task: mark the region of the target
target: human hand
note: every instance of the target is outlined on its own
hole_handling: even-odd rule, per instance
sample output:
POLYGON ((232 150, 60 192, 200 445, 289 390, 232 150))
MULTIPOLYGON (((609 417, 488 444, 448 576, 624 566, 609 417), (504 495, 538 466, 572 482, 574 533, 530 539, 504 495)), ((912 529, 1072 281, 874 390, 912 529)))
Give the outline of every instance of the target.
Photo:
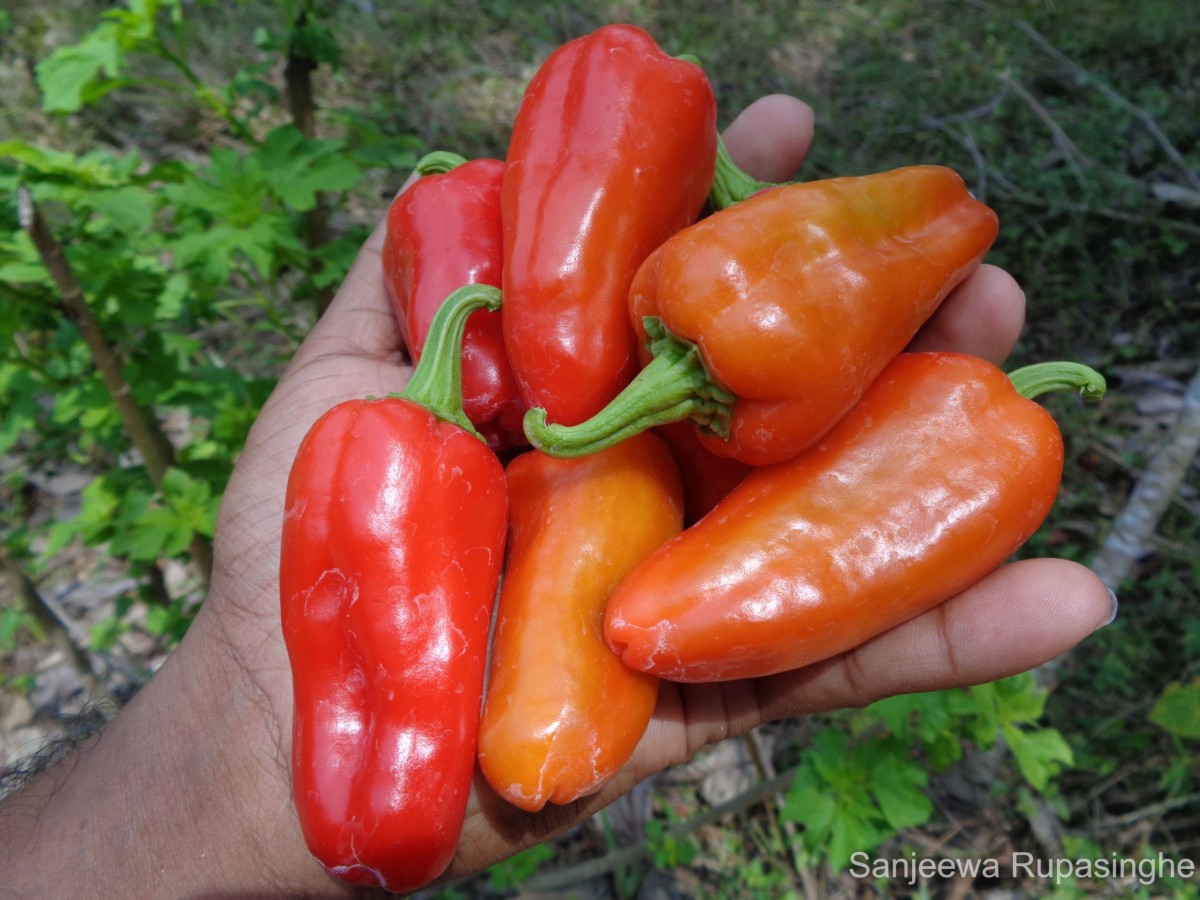
MULTIPOLYGON (((209 597, 185 639, 143 692, 50 788, 25 794, 25 809, 37 807, 39 844, 10 842, 12 857, 27 875, 60 867, 64 846, 49 839, 77 832, 79 811, 104 807, 113 824, 71 849, 92 859, 86 894, 123 893, 134 883, 146 894, 220 893, 337 896, 358 891, 329 877, 306 850, 291 802, 289 771, 292 708, 290 668, 280 632, 278 573, 284 487, 297 446, 316 418, 341 400, 401 391, 410 375, 380 274, 381 227, 370 238, 327 313, 304 342, 258 419, 225 494, 216 534, 214 577, 209 597)), ((704 747, 770 720, 868 703, 893 694, 980 683, 1029 669, 1068 649, 1110 618, 1110 599, 1100 582, 1083 566, 1060 560, 1027 560, 1004 567, 944 605, 828 662, 769 678, 711 685, 663 684, 655 716, 630 763, 597 795, 532 814, 509 806, 477 779, 457 854, 445 877, 464 877, 581 821, 653 773, 689 758, 704 747)), ((1013 348, 1024 319, 1024 296, 1008 274, 985 265, 959 286, 913 343, 913 349, 954 349, 1001 362, 1013 348)), ((792 178, 812 140, 813 114, 796 99, 773 95, 754 104, 726 130, 726 144, 735 161, 755 177, 777 182, 792 178)))

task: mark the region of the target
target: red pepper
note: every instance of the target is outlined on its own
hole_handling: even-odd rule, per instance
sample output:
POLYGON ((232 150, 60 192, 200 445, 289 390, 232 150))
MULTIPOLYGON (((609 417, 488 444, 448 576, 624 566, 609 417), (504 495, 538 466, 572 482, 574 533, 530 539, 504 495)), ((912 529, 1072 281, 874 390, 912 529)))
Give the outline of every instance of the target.
MULTIPOLYGON (((452 154, 433 152, 417 163, 416 172, 421 176, 394 200, 388 212, 382 258, 385 282, 406 347, 414 361, 419 360, 433 317, 444 299, 456 288, 472 283, 500 287, 503 259, 501 213, 501 190, 505 163, 492 159, 465 160, 452 154)), ((525 445, 521 422, 526 406, 522 400, 504 348, 501 310, 479 310, 468 321, 462 343, 462 374, 463 406, 467 417, 495 450, 525 445)))
POLYGON ((1037 529, 1053 505, 1061 475, 1063 443, 1054 419, 1027 397, 1051 388, 1080 387, 1089 398, 1103 393, 1104 379, 1086 367, 1051 363, 1016 371, 1010 379, 985 360, 958 354, 920 353, 897 356, 853 410, 815 447, 790 461, 756 469, 702 520, 649 556, 616 589, 607 607, 604 637, 630 668, 683 682, 719 681, 768 675, 810 665, 848 650, 954 596, 997 567, 1037 529))
POLYGON ((548 802, 565 804, 600 789, 629 759, 649 723, 658 695, 658 679, 627 668, 602 640, 603 609, 613 588, 643 557, 683 528, 680 478, 666 445, 646 433, 601 453, 574 460, 556 459, 534 451, 515 458, 507 468, 510 503, 508 560, 497 612, 490 676, 479 741, 479 766, 496 793, 520 808, 536 812, 548 802))
POLYGON ((714 172, 717 136, 715 99, 706 75, 697 64, 666 55, 647 33, 631 25, 609 25, 561 46, 546 60, 527 87, 514 123, 503 186, 505 342, 525 402, 546 408, 551 421, 574 424, 599 411, 637 373, 637 341, 627 316, 626 295, 637 266, 667 237, 694 220, 704 205, 714 172))
POLYGON ((500 297, 494 288, 468 287, 452 295, 433 324, 425 353, 403 395, 341 403, 319 419, 304 438, 288 478, 280 573, 282 627, 292 670, 294 694, 292 773, 295 808, 310 851, 333 874, 350 883, 406 892, 429 882, 446 868, 457 846, 473 775, 490 617, 499 578, 506 528, 506 493, 502 466, 461 413, 457 375, 461 335, 467 316, 484 303, 495 309, 500 297))
POLYGON ((699 520, 744 479, 753 467, 730 458, 715 455, 703 445, 693 429, 683 421, 656 427, 653 431, 668 444, 681 474, 685 501, 685 523, 691 524, 699 520))
POLYGON ((644 428, 686 418, 693 422, 704 445, 714 453, 757 466, 788 459, 810 446, 849 410, 888 362, 900 352, 949 292, 976 268, 998 233, 994 211, 971 197, 957 173, 938 166, 915 166, 867 176, 831 179, 771 188, 718 212, 672 236, 640 267, 629 295, 631 318, 651 340, 647 367, 602 414, 573 428, 546 424, 546 415, 534 408, 526 415, 526 434, 534 445, 553 455, 584 454, 644 428))

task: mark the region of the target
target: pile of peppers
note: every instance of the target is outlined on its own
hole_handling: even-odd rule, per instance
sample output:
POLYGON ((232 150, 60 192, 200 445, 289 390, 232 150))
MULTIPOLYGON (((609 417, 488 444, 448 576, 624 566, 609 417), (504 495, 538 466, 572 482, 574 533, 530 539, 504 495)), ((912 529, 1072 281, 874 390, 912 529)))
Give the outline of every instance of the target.
POLYGON ((711 682, 771 675, 826 660, 942 603, 999 566, 1039 528, 1057 496, 1064 448, 1057 424, 1033 398, 1050 389, 1102 395, 1104 378, 1080 364, 1046 363, 1005 374, 987 361, 960 354, 904 351, 945 297, 976 269, 998 235, 997 218, 949 168, 929 165, 802 183, 760 185, 736 170, 718 138, 714 92, 700 64, 666 54, 644 30, 612 24, 558 47, 527 85, 504 160, 430 154, 388 211, 382 275, 415 374, 402 395, 343 402, 318 419, 302 443, 289 477, 281 555, 281 619, 295 686, 292 767, 295 809, 310 851, 330 873, 350 883, 410 892, 439 878, 455 853, 475 772, 503 799, 528 812, 595 793, 628 761, 651 719, 661 681, 711 682))

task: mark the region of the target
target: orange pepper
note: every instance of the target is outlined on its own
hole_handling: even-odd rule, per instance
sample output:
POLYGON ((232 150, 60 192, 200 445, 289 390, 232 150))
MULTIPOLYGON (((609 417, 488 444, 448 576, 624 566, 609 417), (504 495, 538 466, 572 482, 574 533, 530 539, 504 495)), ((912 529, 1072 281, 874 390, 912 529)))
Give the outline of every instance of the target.
POLYGON ((903 354, 893 361, 859 403, 815 448, 789 461, 756 469, 701 521, 651 554, 617 587, 606 609, 605 639, 630 667, 675 681, 702 682, 765 676, 813 664, 848 650, 956 595, 1001 564, 1037 529, 1053 505, 1061 476, 1063 445, 1058 427, 1047 411, 1027 398, 1048 389, 1075 387, 1094 397, 1103 392, 1103 378, 1088 368, 1059 362, 1027 367, 1008 376, 984 360, 954 353, 903 354))
POLYGON ((519 807, 534 812, 549 802, 563 804, 598 790, 629 758, 647 726, 657 699, 659 679, 626 668, 605 644, 602 635, 603 610, 613 588, 643 557, 681 530, 683 502, 679 475, 667 446, 651 434, 643 434, 603 452, 575 460, 556 459, 534 451, 519 456, 506 468, 510 501, 509 557, 498 606, 489 681, 479 738, 479 764, 487 780, 500 795, 519 807))
POLYGON ((815 443, 856 401, 892 358, 900 353, 949 292, 974 271, 998 234, 996 213, 970 195, 958 173, 940 166, 912 166, 872 175, 837 178, 769 188, 675 233, 642 264, 632 283, 628 301, 632 321, 649 353, 637 378, 603 411, 578 425, 548 423, 544 409, 532 408, 525 416, 525 431, 533 445, 556 456, 586 454, 644 428, 687 419, 710 452, 756 466, 786 460, 815 443))

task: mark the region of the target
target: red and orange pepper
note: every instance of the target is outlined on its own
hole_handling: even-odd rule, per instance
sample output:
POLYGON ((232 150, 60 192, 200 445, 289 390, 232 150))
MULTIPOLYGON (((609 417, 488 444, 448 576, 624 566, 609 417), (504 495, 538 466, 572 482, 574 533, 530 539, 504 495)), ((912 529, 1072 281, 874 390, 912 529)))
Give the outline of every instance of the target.
POLYGON ((769 675, 807 666, 848 650, 960 593, 1002 563, 1037 529, 1053 505, 1061 477, 1063 442, 1053 417, 1028 397, 1052 388, 1079 387, 1090 397, 1103 393, 1103 379, 1089 368, 1067 364, 1042 364, 1013 372, 1011 378, 983 359, 951 353, 916 353, 897 356, 857 405, 814 448, 786 462, 756 469, 701 521, 651 554, 617 587, 606 609, 605 638, 628 666, 663 678, 686 682, 707 682, 769 675))
POLYGON ((658 679, 627 668, 603 641, 602 622, 605 605, 616 584, 648 553, 681 530, 683 513, 679 473, 666 446, 651 434, 643 434, 600 453, 573 460, 556 459, 534 451, 518 456, 507 467, 511 515, 505 578, 498 604, 490 676, 479 740, 479 766, 495 791, 518 807, 535 812, 549 802, 564 804, 596 791, 628 760, 649 722, 658 694, 658 679))
POLYGON ((529 812, 596 792, 631 756, 654 710, 660 679, 709 682, 771 675, 826 660, 938 605, 1001 565, 1050 512, 1061 476, 1063 442, 1053 418, 1029 398, 1051 388, 1103 392, 1101 376, 1074 364, 1026 367, 1007 377, 989 362, 959 354, 902 352, 944 298, 976 268, 998 233, 996 217, 951 170, 932 165, 802 184, 762 185, 720 158, 712 88, 699 65, 669 56, 640 28, 611 24, 559 48, 538 71, 524 95, 505 162, 429 156, 389 211, 383 254, 385 283, 416 371, 403 395, 338 404, 306 434, 289 477, 281 552, 281 615, 294 686, 293 797, 308 848, 330 872, 351 883, 407 892, 426 885, 444 872, 457 846, 476 761, 496 793, 529 812), (486 704, 482 700, 490 615, 504 566, 486 704), (494 451, 524 443, 537 446, 502 469, 494 451), (697 222, 707 198, 715 213, 697 222))

